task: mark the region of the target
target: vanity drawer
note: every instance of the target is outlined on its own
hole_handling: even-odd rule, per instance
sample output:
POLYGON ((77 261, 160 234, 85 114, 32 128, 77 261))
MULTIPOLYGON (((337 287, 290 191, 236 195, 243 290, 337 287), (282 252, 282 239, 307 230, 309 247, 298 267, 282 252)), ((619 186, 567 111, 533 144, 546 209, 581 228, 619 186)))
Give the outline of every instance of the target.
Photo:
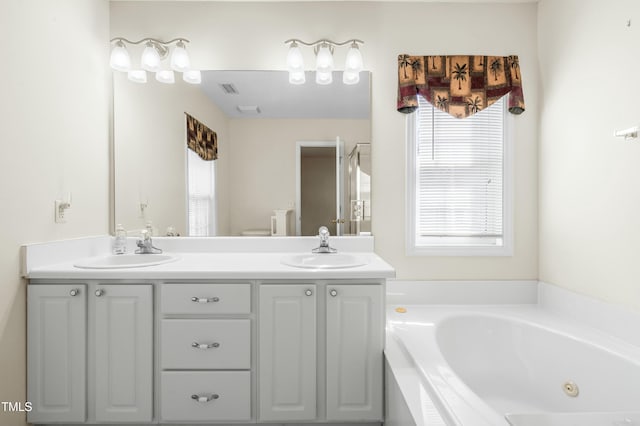
POLYGON ((162 420, 167 421, 247 421, 251 419, 250 372, 234 372, 162 372, 161 377, 161 399, 160 403, 162 420))
POLYGON ((217 319, 213 320, 197 319, 166 319, 161 321, 161 365, 163 369, 250 369, 251 346, 250 341, 251 336, 249 319, 217 319))
POLYGON ((165 314, 249 314, 251 310, 250 284, 246 283, 236 284, 181 284, 163 284, 161 291, 161 312, 165 314))

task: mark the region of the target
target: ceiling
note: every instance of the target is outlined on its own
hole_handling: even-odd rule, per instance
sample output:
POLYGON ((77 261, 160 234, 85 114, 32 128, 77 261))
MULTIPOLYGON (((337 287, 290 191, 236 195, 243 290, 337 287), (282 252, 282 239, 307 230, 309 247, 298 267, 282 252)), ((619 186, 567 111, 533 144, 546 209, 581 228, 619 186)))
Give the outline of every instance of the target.
POLYGON ((285 118, 366 119, 370 118, 370 72, 360 72, 360 82, 355 85, 346 85, 342 83, 342 72, 336 70, 333 74, 334 82, 329 85, 319 85, 315 83, 315 73, 310 71, 306 72, 306 83, 301 85, 289 84, 287 71, 217 71, 202 71, 202 91, 228 116, 234 118, 285 118), (221 84, 231 84, 237 90, 238 94, 227 94, 221 84), (238 107, 257 107, 260 112, 241 112, 238 107))

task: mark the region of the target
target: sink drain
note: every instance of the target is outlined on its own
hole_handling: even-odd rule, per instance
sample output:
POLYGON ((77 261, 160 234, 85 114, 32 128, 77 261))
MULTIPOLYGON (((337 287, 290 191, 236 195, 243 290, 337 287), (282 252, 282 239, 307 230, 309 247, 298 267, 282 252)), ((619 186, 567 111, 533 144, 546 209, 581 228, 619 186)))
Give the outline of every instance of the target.
POLYGON ((566 382, 561 386, 566 394, 567 395, 571 397, 577 397, 579 393, 579 389, 577 385, 574 383, 570 381, 566 382))

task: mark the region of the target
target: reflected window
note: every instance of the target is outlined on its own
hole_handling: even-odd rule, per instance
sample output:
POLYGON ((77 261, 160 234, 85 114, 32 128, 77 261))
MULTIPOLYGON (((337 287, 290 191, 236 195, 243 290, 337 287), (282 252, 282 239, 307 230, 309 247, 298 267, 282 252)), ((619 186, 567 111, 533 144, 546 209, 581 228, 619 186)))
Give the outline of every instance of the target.
POLYGON ((188 224, 189 236, 216 236, 215 172, 215 161, 205 161, 190 149, 187 149, 187 184, 188 224))

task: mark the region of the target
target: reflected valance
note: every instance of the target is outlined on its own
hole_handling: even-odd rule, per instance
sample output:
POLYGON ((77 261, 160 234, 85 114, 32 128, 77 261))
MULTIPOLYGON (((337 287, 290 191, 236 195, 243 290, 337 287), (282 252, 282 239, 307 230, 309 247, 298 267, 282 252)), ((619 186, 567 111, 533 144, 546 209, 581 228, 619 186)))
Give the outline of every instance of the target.
POLYGON ((186 117, 187 137, 187 146, 204 160, 207 161, 215 160, 218 158, 217 137, 216 133, 191 115, 185 112, 186 117))
POLYGON ((398 56, 398 91, 397 108, 400 113, 411 113, 418 108, 418 95, 422 95, 431 104, 457 118, 465 118, 491 105, 501 97, 508 95, 508 111, 514 114, 520 114, 525 110, 518 56, 411 56, 403 54, 398 56))

